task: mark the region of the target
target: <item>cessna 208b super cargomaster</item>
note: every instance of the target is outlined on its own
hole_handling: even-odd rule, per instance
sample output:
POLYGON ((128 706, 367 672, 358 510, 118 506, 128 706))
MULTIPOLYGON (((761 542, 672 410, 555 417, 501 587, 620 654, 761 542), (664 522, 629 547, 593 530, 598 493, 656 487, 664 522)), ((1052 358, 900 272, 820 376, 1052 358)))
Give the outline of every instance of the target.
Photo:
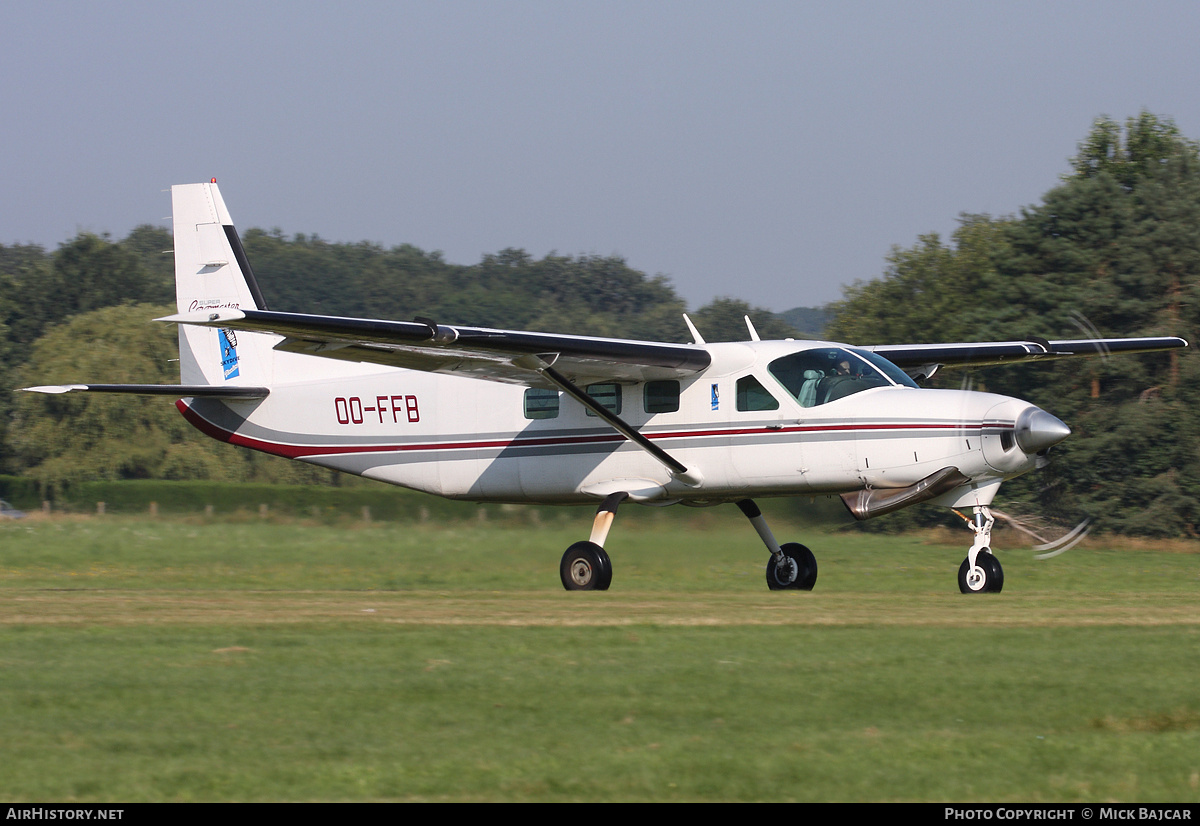
POLYGON ((836 493, 859 520, 922 502, 972 510, 975 537, 958 575, 964 593, 999 592, 1004 574, 991 549, 991 504, 1002 482, 1036 468, 1049 449, 1070 434, 1067 424, 1026 401, 988 393, 920 388, 915 382, 938 369, 1170 349, 1188 345, 1179 337, 870 346, 814 341, 761 341, 749 324, 749 342, 706 344, 693 327, 694 344, 686 345, 457 326, 426 318, 398 322, 269 311, 215 181, 172 188, 178 314, 160 320, 179 324, 181 385, 74 385, 28 388, 42 392, 95 391, 171 395, 190 424, 219 440, 438 495, 481 502, 599 504, 590 538, 568 547, 559 565, 563 586, 570 590, 606 590, 613 568, 604 547, 616 510, 624 500, 655 505, 737 503, 771 554, 765 574, 770 589, 812 589, 818 573, 814 555, 802 544, 777 542, 752 497, 836 493))

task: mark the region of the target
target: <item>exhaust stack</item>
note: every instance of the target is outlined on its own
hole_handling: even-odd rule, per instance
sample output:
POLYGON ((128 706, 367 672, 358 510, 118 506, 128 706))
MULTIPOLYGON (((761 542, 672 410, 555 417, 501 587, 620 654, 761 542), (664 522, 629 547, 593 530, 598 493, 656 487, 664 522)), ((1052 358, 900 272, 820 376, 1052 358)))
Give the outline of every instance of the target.
POLYGON ((962 485, 969 484, 971 480, 954 467, 946 467, 907 487, 896 489, 884 489, 866 488, 854 492, 842 494, 840 497, 852 515, 860 521, 891 512, 915 504, 930 500, 962 485))

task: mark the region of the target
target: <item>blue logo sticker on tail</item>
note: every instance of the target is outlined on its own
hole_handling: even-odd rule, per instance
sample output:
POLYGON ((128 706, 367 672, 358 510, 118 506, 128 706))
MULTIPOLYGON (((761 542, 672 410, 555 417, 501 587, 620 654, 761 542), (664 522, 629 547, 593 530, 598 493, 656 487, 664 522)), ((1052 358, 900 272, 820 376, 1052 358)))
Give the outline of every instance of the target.
POLYGON ((239 376, 239 361, 236 349, 237 344, 236 335, 233 330, 219 329, 219 335, 221 362, 224 378, 228 380, 239 376))

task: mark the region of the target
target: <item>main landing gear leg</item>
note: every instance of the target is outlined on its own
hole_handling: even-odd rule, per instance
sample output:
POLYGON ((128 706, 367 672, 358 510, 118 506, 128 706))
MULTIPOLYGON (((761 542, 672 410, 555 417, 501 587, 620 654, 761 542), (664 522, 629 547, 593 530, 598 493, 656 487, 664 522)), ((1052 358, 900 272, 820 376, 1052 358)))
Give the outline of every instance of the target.
POLYGON ((609 495, 598 508, 589 540, 574 543, 565 551, 560 564, 560 578, 566 590, 607 590, 611 584, 612 574, 611 560, 603 547, 619 506, 629 495, 625 492, 618 492, 609 495))
POLYGON ((960 566, 958 577, 961 593, 998 593, 1002 590, 1004 578, 1002 567, 990 549, 990 540, 994 519, 987 506, 975 506, 973 510, 973 519, 968 520, 976 536, 966 558, 960 566))
POLYGON ((753 500, 746 499, 736 502, 737 506, 750 521, 763 542, 772 555, 766 566, 766 578, 768 586, 771 590, 793 589, 810 590, 814 587, 817 576, 817 564, 814 556, 808 548, 798 543, 788 543, 781 546, 776 540, 760 510, 753 500))

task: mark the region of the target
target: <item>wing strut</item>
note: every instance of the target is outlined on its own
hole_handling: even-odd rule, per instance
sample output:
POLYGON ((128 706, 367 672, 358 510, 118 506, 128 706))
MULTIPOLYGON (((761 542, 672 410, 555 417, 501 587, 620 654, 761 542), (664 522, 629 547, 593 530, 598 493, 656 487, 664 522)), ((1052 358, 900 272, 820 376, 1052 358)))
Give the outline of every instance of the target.
POLYGON ((627 439, 641 448, 666 467, 673 477, 694 488, 703 481, 699 473, 688 468, 592 397, 551 366, 558 354, 543 354, 516 359, 512 362, 520 367, 534 370, 594 413, 627 439))

